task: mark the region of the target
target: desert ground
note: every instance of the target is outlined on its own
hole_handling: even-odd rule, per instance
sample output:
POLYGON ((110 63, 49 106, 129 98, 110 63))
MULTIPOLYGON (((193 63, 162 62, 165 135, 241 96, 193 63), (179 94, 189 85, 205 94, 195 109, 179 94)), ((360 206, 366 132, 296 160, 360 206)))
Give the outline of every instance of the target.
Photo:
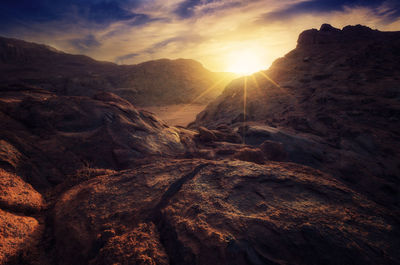
POLYGON ((145 110, 153 113, 159 118, 165 122, 170 126, 187 126, 191 122, 192 122, 196 119, 196 115, 205 109, 206 105, 196 104, 171 104, 173 105, 159 106, 152 106, 140 107, 139 109, 145 110))

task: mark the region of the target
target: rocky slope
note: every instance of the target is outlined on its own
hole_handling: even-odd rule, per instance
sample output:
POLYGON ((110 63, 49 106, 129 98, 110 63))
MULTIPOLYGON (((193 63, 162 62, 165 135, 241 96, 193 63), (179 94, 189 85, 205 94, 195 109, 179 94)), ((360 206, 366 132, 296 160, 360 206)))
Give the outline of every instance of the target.
POLYGON ((173 158, 182 157, 194 148, 193 133, 187 130, 169 127, 150 113, 138 110, 129 102, 113 94, 106 92, 100 92, 90 97, 84 96, 67 96, 59 95, 40 88, 28 86, 16 86, 0 90, 0 264, 50 264, 59 263, 58 259, 47 254, 55 239, 53 233, 52 208, 60 193, 72 186, 98 175, 111 174, 116 170, 120 170, 165 157, 173 158))
POLYGON ((31 216, 39 212, 45 207, 45 203, 41 194, 39 193, 17 175, 8 172, 0 168, 0 264, 13 263, 17 264, 21 261, 25 259, 29 260, 37 254, 37 246, 41 239, 44 228, 38 219, 31 216))
POLYGON ((400 228, 398 201, 398 125, 397 121, 398 99, 391 94, 382 94, 390 84, 396 85, 398 66, 388 58, 385 64, 395 69, 363 89, 341 79, 350 69, 355 73, 367 71, 371 58, 354 68, 347 60, 350 45, 363 47, 363 31, 372 42, 376 33, 383 42, 380 53, 385 56, 387 48, 397 44, 397 33, 381 33, 361 27, 352 27, 339 31, 325 25, 318 31, 307 31, 301 35, 298 48, 274 64, 270 71, 234 81, 204 113, 200 114, 192 129, 169 127, 147 111, 140 111, 130 102, 112 93, 88 89, 87 95, 70 95, 55 88, 6 84, 0 92, 0 264, 238 264, 399 264, 400 228), (329 71, 324 68, 331 60, 334 65, 341 52, 343 56, 345 72, 334 71, 335 78, 327 77, 311 78, 310 82, 300 81, 306 73, 316 75, 329 71), (247 88, 247 115, 232 107, 242 104, 244 81, 247 88), (328 123, 319 119, 321 113, 337 120, 328 123), (349 44, 348 31, 358 33, 349 44), (359 115, 352 115, 355 108, 359 115))
POLYGON ((299 36, 297 47, 283 58, 276 60, 269 70, 233 81, 224 91, 223 94, 210 104, 203 112, 199 114, 193 127, 200 125, 215 129, 219 124, 228 124, 244 135, 247 142, 253 145, 261 144, 265 140, 271 140, 283 144, 289 155, 287 160, 321 169, 345 180, 354 187, 383 204, 399 208, 400 166, 399 142, 400 111, 400 32, 382 32, 362 26, 348 26, 340 30, 326 24, 319 29, 307 30, 299 36), (247 126, 242 126, 244 120, 247 126))
POLYGON ((399 257, 395 247, 399 242, 398 233, 391 218, 380 217, 387 215, 380 207, 328 176, 309 168, 294 164, 269 162, 262 166, 247 162, 215 162, 200 160, 179 160, 175 161, 162 161, 112 175, 102 176, 77 186, 62 195, 55 208, 56 253, 61 259, 60 264, 272 264, 385 264, 396 263, 399 257))
POLYGON ((235 76, 229 73, 217 73, 208 71, 199 63, 193 60, 184 59, 172 60, 163 59, 135 65, 118 65, 107 62, 100 62, 82 55, 73 55, 62 52, 48 46, 31 43, 19 40, 0 37, 0 80, 2 80, 2 86, 17 84, 34 85, 49 90, 58 94, 80 96, 84 95, 91 96, 100 91, 108 91, 122 96, 135 105, 160 105, 197 102, 202 103, 207 103, 219 95, 227 83, 235 76))
POLYGON ((177 129, 169 127, 150 113, 143 111, 139 111, 127 101, 115 95, 105 92, 100 92, 92 97, 62 96, 34 87, 19 87, 14 90, 0 91, 0 112, 2 125, 0 129, 1 145, 0 160, 3 167, 22 176, 27 177, 29 182, 37 188, 42 190, 64 181, 66 177, 82 167, 89 166, 97 168, 121 169, 135 160, 157 156, 178 156, 184 154, 190 147, 192 139, 188 138, 177 129))

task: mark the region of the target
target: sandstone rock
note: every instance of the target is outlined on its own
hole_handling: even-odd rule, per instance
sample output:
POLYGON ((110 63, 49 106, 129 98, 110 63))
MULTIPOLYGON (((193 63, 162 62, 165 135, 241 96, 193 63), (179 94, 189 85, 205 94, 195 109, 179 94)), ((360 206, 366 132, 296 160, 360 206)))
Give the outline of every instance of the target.
POLYGON ((0 38, 0 71, 0 78, 12 68, 21 75, 7 77, 0 90, 0 211, 0 264, 238 264, 399 264, 399 156, 398 152, 399 104, 396 91, 399 77, 399 32, 383 33, 359 25, 338 30, 324 24, 320 30, 306 31, 300 35, 297 48, 274 63, 269 70, 233 81, 216 101, 212 102, 189 128, 170 127, 149 112, 137 110, 131 103, 136 99, 151 99, 162 103, 172 99, 187 100, 190 93, 180 96, 174 90, 165 91, 164 86, 191 88, 192 81, 204 76, 190 74, 204 72, 197 62, 160 60, 137 66, 121 66, 97 62, 82 56, 73 57, 45 47, 14 41, 5 46, 0 38), (37 70, 31 85, 10 85, 9 81, 32 77, 29 66, 37 70), (129 87, 134 80, 139 86, 147 82, 152 95, 144 93, 143 87, 129 87), (38 70, 32 62, 45 62, 49 56, 56 59, 38 70), (244 106, 243 83, 247 83, 247 110, 237 106, 244 106), (71 67, 70 62, 83 63, 82 67, 71 67), (182 83, 177 76, 182 74, 189 78, 182 83), (55 74, 65 73, 64 77, 53 79, 55 74), (123 100, 110 90, 127 97, 123 100), (30 53, 32 46, 37 53, 30 53))
POLYGON ((6 141, 2 140, 0 140, 0 163, 2 167, 10 171, 16 171, 18 164, 22 156, 20 152, 12 145, 6 141))
POLYGON ((69 176, 87 164, 94 168, 117 169, 132 166, 136 160, 156 156, 183 156, 194 144, 186 131, 177 128, 169 127, 150 113, 138 110, 128 102, 115 95, 108 93, 97 94, 94 98, 86 97, 61 96, 38 89, 24 88, 27 90, 17 91, 2 90, 0 94, 2 101, 0 112, 2 123, 0 130, 0 137, 8 140, 9 145, 1 147, 7 152, 7 157, 0 152, 0 157, 9 164, 0 166, 15 168, 15 172, 24 178, 37 189, 41 190, 62 182, 69 176), (13 149, 10 145, 19 147, 13 149))
POLYGON ((225 127, 219 127, 219 129, 214 130, 210 130, 204 127, 201 126, 196 129, 199 131, 198 138, 201 142, 206 142, 204 143, 218 141, 223 142, 240 143, 242 140, 240 136, 231 129, 232 128, 228 129, 225 127))
POLYGON ((260 148, 264 154, 264 155, 267 160, 278 161, 283 161, 288 157, 287 152, 286 152, 282 143, 266 140, 260 146, 260 148))
POLYGON ((244 136, 246 143, 257 146, 265 140, 270 140, 282 143, 288 153, 288 160, 317 168, 346 181, 381 204, 399 209, 400 205, 397 198, 399 193, 399 182, 400 168, 398 167, 400 143, 397 138, 400 121, 394 117, 400 116, 400 104, 392 87, 398 87, 400 72, 400 32, 382 32, 360 25, 344 27, 341 31, 329 25, 323 25, 320 30, 314 29, 305 31, 299 35, 297 47, 282 58, 276 60, 268 70, 256 73, 249 77, 243 77, 232 81, 218 98, 209 104, 205 110, 199 114, 192 126, 204 126, 213 130, 220 124, 228 124, 244 136), (237 118, 243 116, 243 107, 244 83, 246 83, 246 120, 237 118), (258 130, 261 134, 257 137, 256 126, 275 128, 279 132, 266 134, 273 129, 258 130), (241 129, 243 123, 254 127, 247 133, 243 133, 241 129), (351 136, 348 131, 359 131, 359 135, 351 136))
POLYGON ((399 258, 398 250, 399 235, 392 215, 383 208, 331 177, 313 169, 294 164, 268 162, 264 165, 238 161, 207 162, 200 160, 166 160, 108 176, 102 176, 81 184, 66 192, 57 203, 55 210, 56 245, 61 264, 103 264, 128 261, 135 264, 347 264, 395 264, 399 258))
POLYGON ((240 160, 252 162, 260 164, 264 163, 265 159, 264 158, 264 154, 260 149, 256 148, 250 148, 247 147, 240 149, 235 152, 233 157, 240 160))
POLYGON ((0 170, 0 208, 7 209, 19 212, 36 212, 41 210, 44 206, 44 201, 40 193, 33 189, 31 185, 27 183, 18 176, 14 174, 9 173, 1 169, 0 170))
POLYGON ((198 130, 199 132, 198 137, 200 141, 207 142, 211 142, 217 140, 217 138, 215 134, 211 131, 204 127, 199 127, 198 130))
POLYGON ((35 250, 36 245, 38 244, 41 237, 42 230, 37 220, 31 217, 16 215, 0 209, 0 264, 27 264, 29 261, 29 257, 35 250))
POLYGON ((145 259, 151 260, 149 264, 164 260, 165 253, 162 246, 158 240, 158 232, 154 230, 153 226, 156 222, 154 215, 163 204, 168 203, 168 194, 173 192, 174 188, 180 188, 180 177, 191 172, 197 164, 190 161, 173 161, 165 163, 162 159, 158 162, 140 167, 137 171, 132 171, 126 174, 117 173, 115 177, 103 176, 91 180, 85 184, 76 186, 64 194, 57 203, 55 210, 55 229, 57 252, 61 264, 85 264, 96 258, 100 251, 100 257, 109 256, 119 256, 118 260, 125 260, 140 264, 145 259), (116 236, 106 239, 99 236, 106 230, 115 230, 116 236), (97 202, 105 203, 101 207, 97 202), (148 251, 144 250, 144 246, 148 246, 148 251), (153 257, 149 253, 157 253, 153 257), (110 241, 116 242, 115 247, 110 241), (147 252, 147 257, 143 254, 147 252))
POLYGON ((216 158, 216 155, 214 151, 213 150, 205 149, 200 149, 196 152, 195 157, 202 158, 210 160, 212 160, 216 158))

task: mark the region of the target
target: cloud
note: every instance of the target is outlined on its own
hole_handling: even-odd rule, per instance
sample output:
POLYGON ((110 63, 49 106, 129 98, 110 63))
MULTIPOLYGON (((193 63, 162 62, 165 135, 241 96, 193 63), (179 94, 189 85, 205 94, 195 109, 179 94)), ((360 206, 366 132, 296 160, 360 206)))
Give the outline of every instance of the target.
POLYGON ((186 0, 179 4, 178 6, 176 10, 175 9, 175 14, 182 18, 187 18, 191 17, 194 13, 194 8, 199 5, 203 3, 202 2, 201 0, 186 0))
POLYGON ((343 11, 347 8, 355 7, 359 8, 362 7, 366 7, 375 10, 375 14, 382 17, 382 19, 387 20, 394 20, 400 17, 400 3, 396 0, 383 1, 383 0, 312 0, 303 2, 295 3, 286 7, 282 9, 266 13, 263 18, 266 22, 286 20, 300 15, 313 13, 312 14, 330 13, 336 11, 343 11), (385 12, 379 7, 386 6, 385 12))
POLYGON ((159 52, 166 47, 171 44, 175 44, 176 49, 181 49, 186 47, 190 45, 191 44, 195 44, 200 43, 205 40, 205 37, 198 35, 190 33, 186 33, 179 36, 174 37, 158 42, 154 44, 150 47, 144 50, 143 52, 152 54, 155 53, 159 52))
POLYGON ((137 53, 128 53, 130 54, 126 54, 121 56, 116 57, 115 60, 116 63, 122 64, 127 60, 129 60, 135 57, 139 56, 139 54, 137 53))
POLYGON ((101 43, 97 40, 95 36, 91 34, 89 34, 82 38, 77 38, 69 40, 69 42, 74 48, 80 52, 85 52, 89 50, 90 49, 96 48, 101 46, 101 43))
MULTIPOLYGON (((174 11, 175 14, 182 19, 191 18, 198 16, 207 15, 217 12, 221 10, 226 10, 239 7, 248 5, 250 1, 244 0, 187 0, 183 0, 177 7, 174 11)), ((254 0, 251 2, 256 2, 259 0, 254 0)))
POLYGON ((62 0, 58 1, 42 0, 2 0, 0 12, 0 22, 6 24, 8 28, 17 25, 21 25, 33 23, 45 23, 57 21, 68 21, 81 20, 89 23, 106 25, 118 21, 132 20, 144 23, 147 17, 143 14, 137 14, 131 11, 131 10, 140 5, 143 0, 119 0, 115 1, 105 0, 87 0, 83 1, 75 0, 62 0))
POLYGON ((142 14, 135 14, 126 9, 123 8, 120 3, 112 1, 102 1, 104 2, 93 3, 83 7, 78 8, 81 15, 90 21, 97 23, 107 23, 115 21, 129 20, 137 17, 142 18, 146 16, 142 14))

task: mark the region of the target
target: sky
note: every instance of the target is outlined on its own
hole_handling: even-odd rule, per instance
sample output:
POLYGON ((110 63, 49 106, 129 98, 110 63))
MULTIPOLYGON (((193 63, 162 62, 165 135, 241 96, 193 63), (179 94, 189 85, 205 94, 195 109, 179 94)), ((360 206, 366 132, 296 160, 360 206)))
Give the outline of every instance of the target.
POLYGON ((265 69, 277 58, 282 56, 295 47, 298 36, 303 30, 320 27, 322 23, 328 23, 339 29, 347 25, 363 24, 375 29, 390 31, 400 30, 400 0, 273 0, 116 0, 2 0, 0 12, 0 35, 46 44, 68 53, 88 55, 98 60, 110 61, 120 64, 135 64, 145 61, 163 58, 188 58, 198 60, 207 68, 214 71, 228 71, 239 67, 244 58, 251 58, 260 70, 265 69))

